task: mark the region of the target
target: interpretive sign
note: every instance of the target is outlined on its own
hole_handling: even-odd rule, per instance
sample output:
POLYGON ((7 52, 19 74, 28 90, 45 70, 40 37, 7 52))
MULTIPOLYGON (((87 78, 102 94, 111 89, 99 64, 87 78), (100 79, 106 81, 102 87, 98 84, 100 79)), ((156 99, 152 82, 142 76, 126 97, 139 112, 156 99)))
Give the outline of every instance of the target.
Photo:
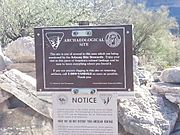
POLYGON ((84 95, 74 94, 66 92, 67 93, 59 93, 53 94, 53 125, 54 135, 118 135, 118 130, 117 109, 117 98, 116 94, 108 93, 103 93, 101 92, 97 94, 90 94, 84 95))
POLYGON ((37 91, 69 91, 75 88, 94 88, 100 91, 133 91, 133 82, 132 59, 132 25, 123 25, 121 26, 90 26, 68 27, 51 27, 35 28, 35 38, 36 60, 37 84, 37 91))

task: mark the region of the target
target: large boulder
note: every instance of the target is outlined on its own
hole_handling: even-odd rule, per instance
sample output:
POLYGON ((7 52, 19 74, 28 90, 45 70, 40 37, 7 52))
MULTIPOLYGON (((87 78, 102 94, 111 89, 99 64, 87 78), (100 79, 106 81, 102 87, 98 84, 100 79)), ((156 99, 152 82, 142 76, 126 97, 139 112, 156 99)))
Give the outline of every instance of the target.
POLYGON ((179 110, 178 106, 159 96, 151 96, 151 94, 146 94, 142 92, 143 93, 136 94, 136 98, 135 99, 121 100, 119 101, 118 110, 118 116, 119 122, 123 127, 126 131, 134 135, 169 135, 173 130, 175 124, 178 117, 179 110))
POLYGON ((52 120, 45 117, 39 114, 30 108, 28 107, 24 108, 19 108, 11 109, 7 109, 2 112, 0 112, 0 135, 52 135, 52 120))
POLYGON ((162 82, 171 83, 173 83, 180 84, 180 67, 175 67, 177 68, 172 68, 166 69, 163 71, 161 76, 160 79, 162 82))
POLYGON ((18 62, 16 63, 20 62, 22 63, 23 62, 34 62, 35 60, 35 48, 34 39, 30 37, 21 37, 7 45, 7 48, 5 50, 5 55, 9 57, 13 62, 18 62))

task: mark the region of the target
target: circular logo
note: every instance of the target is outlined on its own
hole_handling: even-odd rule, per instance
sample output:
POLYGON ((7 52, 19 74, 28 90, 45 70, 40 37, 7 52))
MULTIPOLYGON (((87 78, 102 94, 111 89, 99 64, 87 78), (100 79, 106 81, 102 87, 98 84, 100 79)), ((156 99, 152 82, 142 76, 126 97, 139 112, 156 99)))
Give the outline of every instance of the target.
POLYGON ((108 46, 113 48, 119 46, 121 42, 121 36, 116 32, 110 32, 106 35, 105 39, 106 43, 108 46))
POLYGON ((59 95, 57 100, 59 100, 57 101, 61 104, 66 104, 68 100, 67 96, 63 95, 59 95))

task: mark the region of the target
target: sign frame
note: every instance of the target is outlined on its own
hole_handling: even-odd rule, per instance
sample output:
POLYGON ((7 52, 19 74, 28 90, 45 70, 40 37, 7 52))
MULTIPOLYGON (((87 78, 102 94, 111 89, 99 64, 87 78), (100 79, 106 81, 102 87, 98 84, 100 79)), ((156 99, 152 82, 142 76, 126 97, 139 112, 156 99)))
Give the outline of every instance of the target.
POLYGON ((98 90, 96 91, 114 91, 118 92, 133 91, 133 81, 132 56, 132 25, 121 25, 119 26, 87 26, 67 27, 48 27, 36 28, 34 29, 35 35, 35 43, 36 69, 37 87, 37 91, 40 92, 48 92, 67 91, 71 91, 71 90, 76 88, 80 89, 82 87, 74 87, 76 86, 70 87, 63 87, 55 88, 51 87, 47 88, 46 85, 46 69, 47 71, 45 64, 47 60, 45 58, 45 53, 44 51, 45 47, 45 43, 44 41, 46 37, 45 36, 45 32, 48 30, 60 30, 58 31, 67 30, 87 30, 85 29, 91 30, 95 29, 99 30, 104 29, 108 29, 112 30, 121 29, 123 30, 124 38, 123 36, 124 44, 124 58, 124 66, 124 83, 125 81, 124 87, 120 88, 121 87, 98 87, 90 86, 92 87, 86 86, 82 88, 91 89, 93 88, 98 90))

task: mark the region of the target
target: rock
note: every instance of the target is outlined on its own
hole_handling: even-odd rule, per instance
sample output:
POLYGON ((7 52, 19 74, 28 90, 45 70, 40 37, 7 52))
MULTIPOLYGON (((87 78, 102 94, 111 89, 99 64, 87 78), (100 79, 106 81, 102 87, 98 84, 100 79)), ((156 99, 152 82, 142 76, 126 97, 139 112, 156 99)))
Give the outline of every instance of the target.
POLYGON ((36 93, 36 80, 30 76, 25 74, 20 71, 15 69, 11 69, 11 70, 4 73, 4 75, 15 83, 19 84, 26 87, 27 89, 28 87, 28 91, 35 95, 36 93))
POLYGON ((163 95, 171 102, 173 103, 180 104, 180 85, 173 84, 167 83, 154 83, 152 86, 151 92, 154 94, 158 94, 163 95))
POLYGON ((133 76, 134 85, 140 86, 139 78, 134 71, 133 76))
POLYGON ((153 81, 156 82, 160 82, 160 78, 162 71, 155 71, 155 73, 154 71, 152 75, 153 77, 153 81))
POLYGON ((7 56, 4 56, 3 58, 6 66, 7 66, 13 63, 7 56))
POLYGON ((3 58, 0 54, 0 71, 6 70, 5 69, 6 66, 3 58))
POLYGON ((6 100, 12 96, 12 95, 0 89, 0 103, 4 102, 6 100))
POLYGON ((138 66, 139 58, 137 56, 133 55, 133 72, 136 72, 138 70, 138 66))
POLYGON ((160 95, 165 95, 165 93, 169 93, 180 94, 180 85, 173 84, 167 83, 154 83, 152 86, 151 92, 153 93, 162 94, 160 95))
POLYGON ((178 117, 179 110, 178 106, 159 96, 151 96, 151 94, 145 94, 142 92, 140 93, 136 93, 136 97, 138 97, 139 98, 124 100, 120 100, 119 104, 118 113, 118 118, 119 122, 127 132, 128 132, 135 135, 169 135, 171 131, 173 131, 174 126, 176 121, 178 117))
POLYGON ((35 60, 35 48, 34 39, 30 37, 21 37, 7 45, 7 48, 5 50, 5 55, 9 57, 13 62, 21 62, 19 63, 26 62, 34 62, 35 60))
POLYGON ((146 79, 147 77, 148 82, 152 82, 153 81, 153 77, 151 73, 149 71, 145 70, 140 70, 141 72, 145 77, 146 79))
POLYGON ((176 104, 180 104, 180 94, 166 93, 165 92, 165 97, 171 102, 176 104))
POLYGON ((27 107, 27 105, 20 100, 18 99, 14 96, 13 96, 8 99, 9 105, 9 109, 11 109, 19 107, 27 107))
POLYGON ((180 122, 177 122, 173 131, 170 135, 180 135, 180 122))
POLYGON ((170 135, 180 135, 180 114, 179 112, 179 116, 173 131, 170 135))
POLYGON ((133 55, 133 73, 134 85, 135 85, 139 86, 140 84, 138 74, 137 76, 138 66, 139 58, 137 56, 133 55))
MULTIPOLYGON (((177 122, 180 122, 180 112, 178 116, 177 122)), ((179 107, 180 107, 180 106, 179 105, 179 107)))
POLYGON ((120 124, 118 124, 118 132, 119 130, 118 135, 134 135, 132 134, 131 134, 125 131, 122 125, 120 124))
POLYGON ((10 93, 16 97, 30 107, 39 113, 49 118, 52 118, 52 104, 51 104, 47 101, 39 99, 36 94, 35 79, 17 70, 13 69, 9 71, 8 71, 3 74, 0 75, 0 88, 5 91, 10 93))
POLYGON ((36 78, 36 76, 35 63, 15 63, 11 64, 5 68, 7 68, 7 70, 16 69, 22 72, 27 74, 28 75, 32 76, 32 77, 36 78))
POLYGON ((164 99, 165 106, 164 111, 165 109, 165 114, 167 117, 166 118, 169 123, 170 127, 170 131, 171 133, 174 129, 176 122, 178 118, 179 110, 180 112, 178 105, 174 104, 170 102, 169 101, 169 100, 164 99))
POLYGON ((3 112, 5 112, 3 111, 8 109, 10 105, 9 106, 9 101, 7 100, 3 101, 5 102, 0 103, 0 113, 3 112))
MULTIPOLYGON (((0 57, 2 57, 0 61, 2 61, 0 63, 5 63, 4 64, 5 66, 9 66, 8 65, 13 63, 8 57, 4 55, 1 47, 0 48, 0 57)), ((0 67, 2 67, 2 64, 1 65, 0 67)))
POLYGON ((177 68, 170 68, 163 71, 161 75, 160 80, 167 83, 175 83, 180 84, 180 67, 175 67, 177 68))
POLYGON ((9 109, 4 112, 0 112, 0 135, 52 135, 52 120, 45 117, 32 110, 32 109, 28 107, 26 108, 21 108, 9 109))
POLYGON ((135 85, 144 85, 142 84, 146 85, 148 83, 153 81, 153 78, 150 72, 145 70, 144 67, 138 67, 139 60, 137 56, 133 55, 133 68, 134 82, 135 85))

